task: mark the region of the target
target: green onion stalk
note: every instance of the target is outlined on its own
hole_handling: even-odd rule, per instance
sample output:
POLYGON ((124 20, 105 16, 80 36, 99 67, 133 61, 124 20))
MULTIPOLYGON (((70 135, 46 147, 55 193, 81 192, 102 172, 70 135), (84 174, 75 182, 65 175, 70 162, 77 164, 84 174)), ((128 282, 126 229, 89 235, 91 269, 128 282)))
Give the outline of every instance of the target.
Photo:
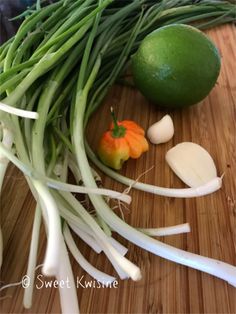
POLYGON ((59 280, 69 278, 71 289, 60 289, 61 308, 63 313, 79 313, 76 289, 67 250, 69 250, 81 267, 97 280, 105 285, 109 285, 116 278, 95 268, 83 256, 77 247, 72 237, 71 230, 98 253, 104 252, 112 264, 121 279, 130 278, 138 281, 141 277, 141 270, 124 256, 128 250, 112 237, 112 233, 116 232, 135 244, 157 255, 175 262, 206 272, 223 279, 235 286, 236 268, 225 263, 177 249, 152 238, 154 236, 190 231, 189 226, 185 224, 162 229, 137 229, 127 224, 113 212, 109 204, 111 198, 130 203, 130 195, 98 187, 99 177, 89 163, 89 159, 99 168, 114 179, 134 188, 169 197, 194 197, 211 193, 220 188, 222 179, 218 178, 199 188, 169 189, 136 182, 113 171, 102 164, 87 143, 85 136, 86 127, 91 116, 99 107, 110 88, 126 69, 130 56, 135 52, 143 38, 149 33, 159 27, 174 23, 193 23, 200 29, 234 21, 234 5, 228 2, 203 0, 194 4, 188 0, 169 0, 160 2, 148 0, 121 1, 111 0, 58 0, 51 4, 41 1, 21 15, 24 19, 16 35, 0 47, 0 191, 9 160, 24 173, 31 191, 37 202, 36 206, 28 264, 27 274, 31 279, 30 287, 24 291, 24 306, 29 309, 32 304, 33 289, 39 239, 40 224, 43 219, 47 238, 47 244, 42 272, 46 275, 55 276, 59 280), (81 202, 72 193, 85 193, 85 200, 81 202), (93 207, 93 212, 89 212, 85 206, 88 197, 93 207), (72 175, 77 184, 70 184, 69 179, 72 175))

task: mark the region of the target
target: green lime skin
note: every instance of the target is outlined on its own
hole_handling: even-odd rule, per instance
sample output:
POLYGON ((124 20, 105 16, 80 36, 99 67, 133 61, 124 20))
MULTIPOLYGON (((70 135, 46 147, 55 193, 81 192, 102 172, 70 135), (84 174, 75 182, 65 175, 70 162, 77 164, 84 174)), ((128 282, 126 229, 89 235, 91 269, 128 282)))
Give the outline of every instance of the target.
POLYGON ((144 38, 136 53, 131 57, 131 63, 134 80, 136 86, 147 99, 162 107, 173 108, 178 108, 192 105, 197 103, 206 97, 214 86, 219 75, 221 63, 219 52, 213 43, 207 36, 197 29, 191 26, 182 24, 174 24, 157 29, 144 38))

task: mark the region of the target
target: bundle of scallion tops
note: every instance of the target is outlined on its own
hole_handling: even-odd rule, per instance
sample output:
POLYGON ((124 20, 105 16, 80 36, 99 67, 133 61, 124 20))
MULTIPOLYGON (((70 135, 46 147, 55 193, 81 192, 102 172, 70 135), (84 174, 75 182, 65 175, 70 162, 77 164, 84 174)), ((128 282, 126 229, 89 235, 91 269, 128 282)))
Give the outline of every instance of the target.
MULTIPOLYGON (((24 290, 24 307, 29 308, 32 302, 32 295, 40 226, 42 215, 47 235, 47 245, 43 267, 43 273, 48 276, 55 275, 59 280, 69 278, 72 289, 60 289, 62 313, 79 313, 76 290, 72 284, 73 276, 67 253, 67 248, 84 269, 92 276, 104 284, 110 284, 115 278, 96 269, 82 256, 71 235, 71 229, 97 252, 103 251, 111 262, 120 278, 131 278, 137 281, 141 276, 139 267, 124 257, 127 250, 110 236, 112 231, 117 232, 130 241, 143 248, 162 257, 209 273, 225 280, 236 286, 236 268, 228 264, 177 249, 152 238, 153 235, 163 234, 157 229, 136 229, 127 224, 110 209, 106 196, 130 203, 130 197, 126 194, 97 188, 95 171, 89 166, 88 158, 109 175, 128 185, 134 183, 131 179, 124 177, 107 168, 99 162, 84 138, 84 130, 91 115, 99 106, 110 88, 125 68, 130 56, 137 48, 140 42, 148 33, 161 26, 173 23, 191 23, 200 28, 205 28, 235 20, 234 5, 224 1, 201 0, 196 2, 185 0, 152 1, 148 0, 121 1, 103 0, 60 0, 48 5, 43 0, 30 8, 21 16, 24 20, 15 36, 0 46, 0 189, 2 184, 8 161, 12 162, 23 171, 33 195, 37 201, 27 273, 31 280, 30 288, 24 290), (87 193, 97 214, 90 214, 71 192, 87 193), (83 186, 66 183, 69 168, 77 182, 83 182, 83 186)), ((179 197, 191 197, 211 193, 217 187, 188 188, 184 190, 161 188, 137 182, 133 187, 161 195, 179 197)), ((173 233, 180 231, 177 227, 165 231, 173 233)), ((186 225, 179 228, 186 231, 186 225)))

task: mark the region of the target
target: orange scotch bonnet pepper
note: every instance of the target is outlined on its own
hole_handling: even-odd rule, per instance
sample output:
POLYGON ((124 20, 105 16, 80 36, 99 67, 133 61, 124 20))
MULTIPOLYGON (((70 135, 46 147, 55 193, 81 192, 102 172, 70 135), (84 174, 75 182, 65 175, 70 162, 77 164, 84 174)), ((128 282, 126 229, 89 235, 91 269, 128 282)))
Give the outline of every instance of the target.
POLYGON ((113 110, 111 107, 111 113, 113 121, 108 131, 105 132, 101 138, 98 147, 98 155, 101 161, 106 165, 114 169, 119 170, 122 166, 124 162, 130 158, 136 159, 140 157, 142 153, 147 152, 149 147, 147 141, 145 137, 145 133, 143 129, 133 121, 127 120, 121 121, 117 121, 113 110))

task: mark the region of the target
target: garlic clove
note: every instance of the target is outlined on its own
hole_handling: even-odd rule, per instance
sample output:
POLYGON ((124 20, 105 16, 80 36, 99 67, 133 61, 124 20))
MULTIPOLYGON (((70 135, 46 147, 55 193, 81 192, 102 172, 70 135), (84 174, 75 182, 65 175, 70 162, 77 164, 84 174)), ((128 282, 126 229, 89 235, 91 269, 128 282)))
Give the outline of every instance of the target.
POLYGON ((167 142, 173 137, 174 133, 174 127, 172 119, 169 115, 165 115, 161 120, 155 123, 151 126, 149 128, 147 132, 147 136, 151 143, 155 144, 159 144, 167 142))
POLYGON ((199 145, 195 143, 189 142, 184 142, 177 145, 169 150, 166 155, 166 160, 171 168, 180 179, 190 187, 198 187, 203 185, 207 183, 217 177, 217 173, 215 164, 212 158, 208 152, 204 148, 199 145))

